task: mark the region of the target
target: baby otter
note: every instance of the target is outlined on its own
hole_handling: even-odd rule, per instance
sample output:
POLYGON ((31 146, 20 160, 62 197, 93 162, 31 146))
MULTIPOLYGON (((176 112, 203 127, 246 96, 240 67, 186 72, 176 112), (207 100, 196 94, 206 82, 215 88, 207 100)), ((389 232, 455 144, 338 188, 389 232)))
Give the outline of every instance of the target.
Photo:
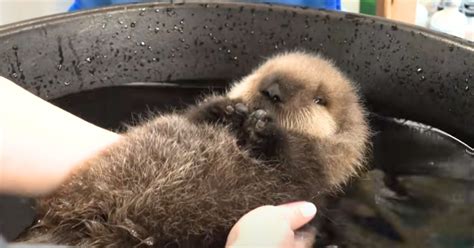
POLYGON ((230 228, 245 213, 261 205, 286 203, 297 200, 317 201, 326 194, 335 191, 362 168, 368 144, 369 131, 365 115, 354 86, 331 62, 319 56, 301 52, 289 52, 273 56, 232 87, 225 95, 213 95, 180 113, 163 114, 130 129, 119 142, 98 156, 88 161, 56 193, 36 200, 40 220, 19 239, 28 242, 43 242, 91 247, 223 247, 230 228))

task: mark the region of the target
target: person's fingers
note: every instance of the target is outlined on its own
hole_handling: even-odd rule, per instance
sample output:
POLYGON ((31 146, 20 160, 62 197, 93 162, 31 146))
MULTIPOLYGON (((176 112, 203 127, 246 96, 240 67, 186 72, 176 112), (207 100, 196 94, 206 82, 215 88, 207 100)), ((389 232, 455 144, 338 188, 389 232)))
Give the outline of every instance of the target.
POLYGON ((291 229, 295 230, 301 227, 305 224, 309 222, 315 215, 317 211, 317 210, 316 206, 312 203, 308 202, 295 202, 293 203, 286 204, 278 206, 286 209, 287 217, 289 221, 291 229))
POLYGON ((289 222, 287 218, 286 210, 275 206, 268 205, 259 207, 245 214, 233 227, 229 234, 226 247, 275 247, 288 247, 287 242, 293 239, 293 233, 289 226, 289 222))
MULTIPOLYGON (((308 222, 316 215, 316 208, 313 203, 303 202, 296 202, 278 206, 263 206, 255 209, 249 212, 240 219, 233 227, 229 234, 226 247, 241 247, 251 245, 270 247, 293 247, 294 240, 294 231, 308 222)), ((304 240, 298 242, 304 246, 307 242, 304 240)))
POLYGON ((294 238, 294 243, 293 248, 304 248, 313 247, 315 242, 316 236, 317 231, 315 227, 311 226, 306 226, 301 229, 295 231, 294 238))
POLYGON ((312 247, 314 243, 314 239, 310 238, 306 239, 300 238, 295 240, 293 244, 292 248, 305 248, 312 247))

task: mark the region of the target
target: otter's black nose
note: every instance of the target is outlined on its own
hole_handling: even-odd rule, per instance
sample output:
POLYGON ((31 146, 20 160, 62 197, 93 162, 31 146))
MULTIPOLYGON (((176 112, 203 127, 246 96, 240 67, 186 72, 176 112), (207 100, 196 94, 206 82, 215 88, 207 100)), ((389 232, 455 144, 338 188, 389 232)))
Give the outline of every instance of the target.
POLYGON ((269 99, 274 102, 281 102, 282 98, 280 87, 277 83, 272 83, 264 89, 262 91, 261 89, 261 94, 268 98, 269 99))

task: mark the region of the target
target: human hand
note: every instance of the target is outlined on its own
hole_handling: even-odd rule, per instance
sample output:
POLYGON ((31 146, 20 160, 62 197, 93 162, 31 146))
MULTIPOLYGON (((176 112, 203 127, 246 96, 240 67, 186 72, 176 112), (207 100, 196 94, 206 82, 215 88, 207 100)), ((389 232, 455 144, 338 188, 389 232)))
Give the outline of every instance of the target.
POLYGON ((308 247, 312 245, 314 237, 307 237, 298 235, 296 230, 311 220, 316 215, 316 208, 313 203, 305 202, 297 202, 276 206, 262 206, 251 211, 242 217, 233 227, 228 236, 226 248, 254 247, 277 248, 293 248, 308 247))

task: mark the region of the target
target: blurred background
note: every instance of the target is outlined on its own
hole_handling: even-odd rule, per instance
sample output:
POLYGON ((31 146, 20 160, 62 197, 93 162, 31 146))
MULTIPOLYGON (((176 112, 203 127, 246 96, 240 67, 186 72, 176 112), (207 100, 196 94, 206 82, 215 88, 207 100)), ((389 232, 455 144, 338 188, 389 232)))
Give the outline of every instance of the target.
MULTIPOLYGON (((352 12, 379 16, 404 22, 429 28, 474 41, 474 0, 267 0, 263 1, 255 0, 252 2, 269 2, 318 8, 322 8, 352 12)), ((60 13, 70 11, 75 11, 92 8, 115 4, 120 4, 134 2, 153 2, 150 0, 0 0, 0 25, 52 14, 60 13)), ((165 1, 161 0, 161 2, 186 2, 186 0, 174 0, 165 1)), ((240 2, 251 2, 251 0, 240 0, 240 2)), ((190 0, 189 2, 197 2, 201 0, 190 0)), ((212 2, 220 2, 215 0, 209 0, 212 2)))

